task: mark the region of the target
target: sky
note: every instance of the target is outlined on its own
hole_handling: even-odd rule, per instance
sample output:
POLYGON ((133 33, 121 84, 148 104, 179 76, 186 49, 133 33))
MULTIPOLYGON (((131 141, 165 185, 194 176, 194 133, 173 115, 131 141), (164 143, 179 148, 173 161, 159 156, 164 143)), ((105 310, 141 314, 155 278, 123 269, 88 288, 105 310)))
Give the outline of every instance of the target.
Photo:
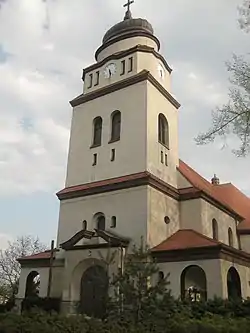
MULTIPOLYGON (((10 240, 22 235, 38 236, 44 242, 49 244, 50 240, 56 238, 59 208, 59 203, 55 193, 64 187, 67 159, 71 114, 72 110, 68 102, 82 92, 81 69, 95 62, 94 57, 95 50, 100 46, 103 35, 112 25, 123 19, 124 13, 123 5, 126 0, 0 0, 0 7, 0 219, 0 248, 4 248, 10 240)), ((173 69, 172 78, 172 92, 182 106, 179 111, 179 145, 180 157, 209 180, 215 172, 222 182, 231 182, 250 196, 250 187, 249 174, 250 158, 236 158, 230 150, 238 143, 232 137, 225 143, 218 140, 213 144, 206 146, 196 146, 194 139, 200 131, 207 129, 211 120, 211 110, 227 101, 228 84, 228 75, 224 62, 231 59, 233 53, 244 54, 249 51, 249 36, 240 30, 237 21, 238 15, 237 8, 241 0, 153 0, 136 0, 132 10, 134 17, 142 17, 148 19, 154 27, 155 33, 161 42, 161 53, 173 69)))

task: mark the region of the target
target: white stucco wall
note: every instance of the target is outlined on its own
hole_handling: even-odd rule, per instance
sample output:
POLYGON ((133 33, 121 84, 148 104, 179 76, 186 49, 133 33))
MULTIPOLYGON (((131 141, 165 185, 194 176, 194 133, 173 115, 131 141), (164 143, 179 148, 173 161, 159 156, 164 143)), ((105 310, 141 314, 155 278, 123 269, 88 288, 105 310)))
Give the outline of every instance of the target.
POLYGON ((146 107, 147 103, 146 96, 146 82, 142 82, 109 94, 74 108, 72 122, 67 175, 66 186, 70 186, 136 173, 146 170, 146 107), (111 133, 111 113, 118 109, 121 113, 121 136, 120 141, 109 144, 111 133), (103 120, 102 145, 99 147, 91 149, 93 132, 93 121, 97 116, 101 116, 103 120), (115 161, 111 162, 111 150, 116 149, 116 156, 115 161), (93 162, 93 154, 98 154, 97 166, 92 166, 93 162))
POLYGON ((98 195, 62 201, 60 206, 60 210, 58 234, 58 245, 72 237, 77 232, 81 230, 82 226, 82 221, 86 220, 88 224, 88 230, 92 230, 96 227, 94 224, 93 217, 96 213, 101 212, 105 214, 106 220, 106 226, 109 230, 112 215, 117 217, 117 227, 113 231, 125 237, 130 237, 139 242, 142 235, 146 240, 147 216, 147 189, 146 185, 141 187, 121 190, 98 195))
POLYGON ((156 246, 176 232, 180 227, 179 202, 172 198, 162 193, 151 187, 148 187, 148 220, 147 241, 150 247, 156 246), (170 219, 170 223, 166 224, 164 221, 164 216, 168 216, 170 219))
POLYGON ((39 267, 27 268, 23 267, 21 271, 21 275, 20 276, 18 293, 17 298, 19 298, 21 299, 25 297, 26 285, 27 278, 29 274, 33 271, 35 271, 39 273, 40 277, 40 287, 39 296, 42 297, 46 297, 47 295, 48 282, 49 274, 49 268, 47 267, 39 267))
POLYGON ((177 188, 177 173, 176 168, 179 164, 178 135, 178 110, 149 82, 147 82, 147 87, 148 91, 147 98, 148 103, 147 114, 147 143, 148 141, 147 150, 147 170, 159 178, 171 185, 177 188), (169 149, 162 145, 158 141, 158 116, 161 112, 167 119, 169 127, 169 149), (167 155, 168 163, 166 167, 165 162, 161 164, 161 153, 162 151, 165 159, 165 154, 167 155))

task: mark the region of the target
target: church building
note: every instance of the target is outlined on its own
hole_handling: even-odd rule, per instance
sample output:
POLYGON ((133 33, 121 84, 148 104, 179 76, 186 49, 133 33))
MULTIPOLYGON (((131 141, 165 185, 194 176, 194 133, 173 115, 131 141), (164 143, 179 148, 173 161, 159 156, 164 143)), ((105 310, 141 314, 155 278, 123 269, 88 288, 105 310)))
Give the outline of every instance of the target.
POLYGON ((95 52, 96 62, 83 70, 83 92, 70 102, 73 109, 65 187, 57 193, 60 205, 57 241, 54 249, 19 259, 22 268, 17 299, 18 305, 30 292, 30 284, 38 275, 40 279, 39 297, 56 297, 61 299, 61 312, 75 314, 77 305, 86 315, 98 314, 100 297, 105 291, 104 284, 96 283, 92 276, 98 274, 104 282, 123 266, 126 254, 130 252, 133 244, 140 245, 142 239, 147 243, 160 268, 161 277, 169 274, 169 287, 174 297, 190 297, 194 300, 202 299, 239 297, 245 299, 250 296, 250 199, 231 183, 221 184, 215 175, 210 182, 205 179, 179 158, 179 143, 178 120, 181 104, 172 96, 171 83, 172 70, 160 51, 160 43, 150 23, 143 18, 132 18, 129 0, 124 20, 111 27, 104 35, 101 46, 95 52), (109 262, 111 255, 115 260, 109 262))

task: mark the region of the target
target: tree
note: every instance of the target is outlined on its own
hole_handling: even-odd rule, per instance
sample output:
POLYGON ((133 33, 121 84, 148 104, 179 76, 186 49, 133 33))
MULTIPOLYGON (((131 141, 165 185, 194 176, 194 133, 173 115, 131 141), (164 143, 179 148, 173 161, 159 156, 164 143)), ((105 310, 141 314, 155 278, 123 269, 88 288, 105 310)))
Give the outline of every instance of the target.
MULTIPOLYGON (((215 109, 212 113, 212 126, 207 132, 199 134, 195 140, 198 145, 205 144, 212 142, 218 137, 225 137, 232 134, 236 136, 239 140, 239 148, 232 151, 238 156, 246 156, 250 151, 250 63, 247 57, 245 60, 244 57, 234 55, 232 61, 226 63, 227 69, 231 75, 230 80, 232 86, 229 90, 229 102, 215 109)), ((245 0, 243 4, 239 9, 241 14, 240 25, 242 29, 249 31, 250 25, 250 0, 245 0)))
POLYGON ((244 0, 243 4, 239 7, 240 19, 239 18, 240 27, 244 30, 248 32, 250 28, 250 0, 244 0))
MULTIPOLYGON (((170 300, 173 300, 167 288, 168 284, 168 275, 164 276, 160 271, 157 264, 152 257, 149 249, 147 246, 141 245, 138 249, 135 245, 131 254, 125 256, 124 269, 119 271, 117 275, 112 278, 111 286, 114 292, 109 309, 108 317, 112 319, 129 322, 130 323, 145 323, 155 323, 156 319, 163 310, 162 305, 170 302, 170 300)), ((166 318, 166 314, 164 311, 164 318, 166 318)))
POLYGON ((38 238, 34 238, 30 236, 25 236, 21 237, 18 237, 17 240, 9 244, 8 248, 4 251, 0 250, 0 297, 7 299, 14 298, 18 290, 18 285, 20 274, 21 269, 20 265, 17 261, 17 259, 26 256, 34 254, 45 250, 45 246, 40 242, 38 238))

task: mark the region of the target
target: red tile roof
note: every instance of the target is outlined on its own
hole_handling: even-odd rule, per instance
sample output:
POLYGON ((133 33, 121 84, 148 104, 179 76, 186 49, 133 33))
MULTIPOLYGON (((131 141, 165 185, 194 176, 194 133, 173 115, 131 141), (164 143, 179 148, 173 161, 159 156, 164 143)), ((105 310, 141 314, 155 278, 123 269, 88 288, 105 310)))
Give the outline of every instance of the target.
POLYGON ((49 259, 50 257, 50 252, 51 254, 50 250, 49 250, 39 253, 24 257, 19 258, 18 260, 34 260, 49 259))
POLYGON ((152 249, 153 252, 158 251, 162 251, 181 250, 190 248, 211 247, 217 246, 221 243, 217 241, 207 237, 191 229, 182 229, 180 230, 179 230, 174 234, 152 249))
POLYGON ((229 208, 234 211, 245 219, 244 221, 240 223, 238 229, 241 230, 250 230, 250 198, 245 195, 232 184, 231 183, 218 185, 214 185, 212 184, 201 176, 189 166, 187 164, 180 160, 178 169, 181 174, 188 180, 193 187, 202 191, 223 205, 229 208))

